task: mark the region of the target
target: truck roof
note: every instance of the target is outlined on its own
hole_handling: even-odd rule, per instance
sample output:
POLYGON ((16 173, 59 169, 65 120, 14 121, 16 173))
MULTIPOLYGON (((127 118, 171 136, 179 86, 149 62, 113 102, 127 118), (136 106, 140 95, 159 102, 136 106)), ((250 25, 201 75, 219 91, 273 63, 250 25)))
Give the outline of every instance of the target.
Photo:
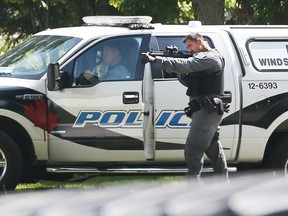
MULTIPOLYGON (((91 21, 86 20, 86 24, 82 26, 72 27, 68 27, 52 29, 48 29, 44 31, 38 33, 35 35, 55 35, 68 36, 86 39, 98 37, 107 35, 122 35, 144 33, 151 33, 154 35, 184 35, 190 32, 213 32, 221 30, 230 31, 244 29, 247 31, 252 30, 257 30, 261 35, 261 30, 274 29, 283 29, 288 30, 288 25, 201 25, 201 22, 197 21, 191 21, 187 24, 177 25, 165 25, 158 23, 149 23, 153 19, 143 21, 143 25, 139 25, 139 23, 132 23, 133 24, 133 28, 127 24, 129 18, 133 18, 133 22, 134 22, 137 17, 133 16, 128 17, 122 16, 92 16, 87 18, 93 18, 97 23, 95 24, 91 21), (122 24, 117 20, 124 20, 126 23, 122 24), (99 18, 103 23, 97 22, 99 18), (106 24, 105 22, 105 18, 107 19, 106 24)), ((147 16, 143 16, 139 18, 150 18, 147 16)), ((82 19, 85 21, 86 16, 82 19)))

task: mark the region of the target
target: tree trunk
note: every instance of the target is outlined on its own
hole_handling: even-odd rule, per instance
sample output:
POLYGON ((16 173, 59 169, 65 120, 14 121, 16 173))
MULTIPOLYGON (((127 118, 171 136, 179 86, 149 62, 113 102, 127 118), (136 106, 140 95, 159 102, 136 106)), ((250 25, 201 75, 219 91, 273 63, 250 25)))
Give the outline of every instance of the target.
POLYGON ((224 24, 224 14, 225 0, 192 0, 192 3, 194 11, 195 19, 201 21, 203 25, 204 24, 210 24, 214 25, 218 24, 220 25, 224 24))
POLYGON ((272 19, 270 24, 273 25, 273 24, 276 25, 287 25, 288 23, 288 13, 286 9, 285 8, 281 8, 281 9, 282 10, 277 13, 273 14, 272 19))

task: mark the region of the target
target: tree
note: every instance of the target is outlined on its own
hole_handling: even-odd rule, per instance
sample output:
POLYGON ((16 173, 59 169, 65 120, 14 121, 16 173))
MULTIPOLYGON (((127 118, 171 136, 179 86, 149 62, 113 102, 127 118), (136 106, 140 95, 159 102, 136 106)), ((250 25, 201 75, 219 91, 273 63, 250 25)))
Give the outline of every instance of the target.
POLYGON ((180 23, 187 24, 187 22, 195 18, 200 21, 204 24, 224 24, 224 12, 225 0, 183 0, 185 1, 177 0, 156 0, 142 1, 140 5, 138 0, 131 0, 127 1, 123 0, 110 0, 111 4, 119 9, 123 14, 128 15, 137 15, 144 14, 149 15, 153 17, 153 22, 170 23, 180 23))
POLYGON ((112 6, 105 0, 53 0, 0 0, 0 34, 6 42, 4 47, 0 47, 0 51, 6 50, 12 47, 21 40, 25 39, 31 35, 48 28, 54 28, 59 27, 81 25, 82 23, 82 17, 88 15, 115 14, 119 14, 119 11, 112 6))
POLYGON ((71 26, 75 26, 83 24, 82 17, 89 15, 148 15, 153 17, 152 22, 157 23, 157 22, 171 24, 185 24, 194 19, 199 20, 204 24, 288 24, 288 0, 107 0, 26 0, 0 0, 0 40, 1 37, 8 41, 4 47, 0 47, 0 51, 12 47, 21 40, 25 39, 35 33, 48 28, 53 28, 71 26), (227 20, 225 19, 224 12, 230 15, 227 20))
POLYGON ((193 17, 192 4, 191 0, 182 1, 174 0, 131 0, 127 1, 123 0, 72 0, 0 0, 0 34, 7 42, 4 47, 1 47, 0 50, 6 50, 12 47, 17 43, 35 33, 46 29, 51 28, 70 26, 75 26, 83 24, 82 17, 89 15, 149 15, 153 17, 153 22, 170 23, 185 23, 193 17))
POLYGON ((137 0, 110 0, 110 4, 116 8, 124 15, 147 15, 153 17, 153 21, 151 22, 158 23, 174 24, 177 23, 186 23, 193 18, 192 1, 190 0, 148 0, 150 1, 145 0, 141 1, 137 0))
POLYGON ((273 25, 284 24, 288 24, 288 0, 236 0, 235 8, 232 12, 231 19, 229 20, 229 24, 261 24, 263 25, 268 24, 273 25))
POLYGON ((195 16, 196 19, 202 22, 202 24, 224 24, 224 14, 225 0, 192 0, 195 16))

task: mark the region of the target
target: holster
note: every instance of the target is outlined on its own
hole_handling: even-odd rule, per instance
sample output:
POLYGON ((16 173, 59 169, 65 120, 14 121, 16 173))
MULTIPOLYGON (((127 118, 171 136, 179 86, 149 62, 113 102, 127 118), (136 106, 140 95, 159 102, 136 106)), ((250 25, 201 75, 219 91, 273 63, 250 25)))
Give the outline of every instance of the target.
POLYGON ((217 105, 214 100, 215 99, 214 97, 211 101, 207 96, 204 96, 201 101, 204 108, 210 113, 211 113, 217 110, 218 106, 217 108, 218 103, 217 105))
POLYGON ((227 111, 226 109, 226 105, 224 105, 222 100, 219 98, 215 97, 211 99, 209 97, 205 96, 204 98, 203 96, 203 102, 202 100, 203 106, 209 113, 215 112, 213 111, 218 111, 219 116, 220 115, 223 115, 224 111, 227 112, 230 110, 227 111))

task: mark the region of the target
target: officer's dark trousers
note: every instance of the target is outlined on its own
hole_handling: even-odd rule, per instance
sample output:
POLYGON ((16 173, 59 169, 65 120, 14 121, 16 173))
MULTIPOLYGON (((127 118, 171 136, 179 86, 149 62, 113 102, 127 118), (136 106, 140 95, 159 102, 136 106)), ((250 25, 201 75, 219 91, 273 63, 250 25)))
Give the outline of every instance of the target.
POLYGON ((201 108, 198 112, 193 113, 191 127, 186 141, 185 150, 185 157, 188 169, 187 176, 200 176, 203 165, 203 157, 205 153, 212 163, 215 173, 221 173, 227 176, 227 165, 225 155, 219 139, 215 139, 214 134, 220 131, 220 127, 219 126, 223 115, 219 115, 217 111, 209 113, 204 109, 206 108, 201 108))

